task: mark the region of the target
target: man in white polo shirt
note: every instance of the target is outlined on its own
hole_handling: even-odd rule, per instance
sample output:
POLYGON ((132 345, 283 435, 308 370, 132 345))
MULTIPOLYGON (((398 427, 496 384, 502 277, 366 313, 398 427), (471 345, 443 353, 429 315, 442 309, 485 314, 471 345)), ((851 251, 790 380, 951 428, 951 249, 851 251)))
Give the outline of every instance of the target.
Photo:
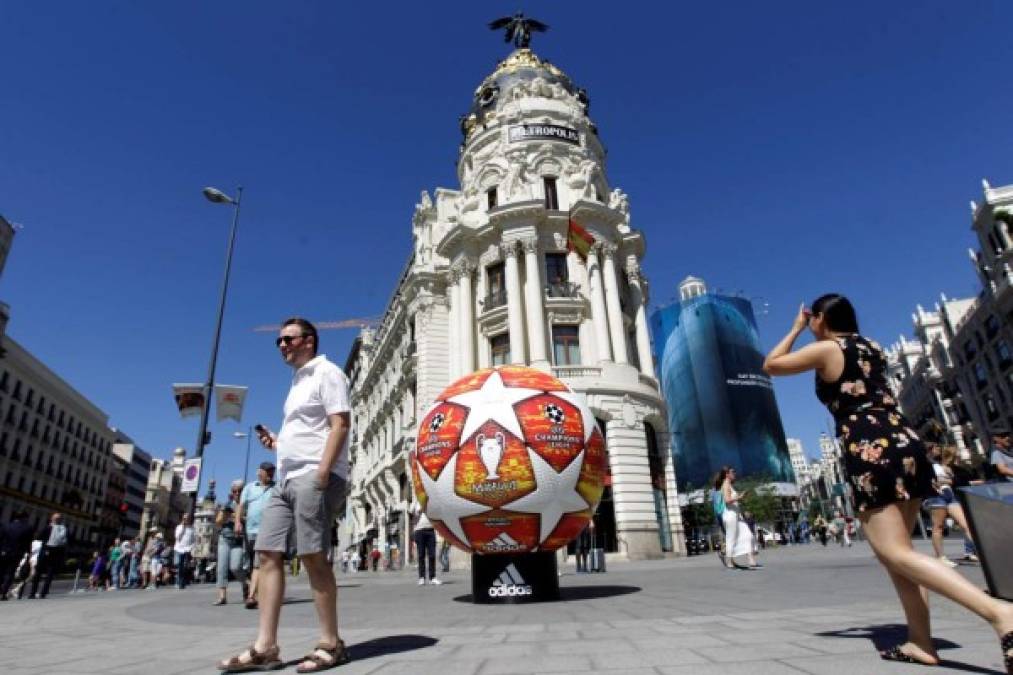
POLYGON ((341 369, 317 353, 318 340, 316 328, 306 319, 293 318, 284 322, 276 342, 284 361, 294 369, 292 384, 284 406, 284 420, 277 436, 258 424, 257 431, 263 446, 277 452, 277 483, 263 511, 256 546, 260 559, 259 586, 259 632, 255 644, 238 655, 217 665, 226 672, 244 672, 282 667, 276 638, 284 590, 283 554, 287 549, 290 530, 294 532, 296 551, 308 573, 321 632, 318 643, 299 665, 296 672, 313 672, 349 661, 337 627, 337 591, 333 571, 325 556, 331 548, 331 530, 335 510, 344 495, 347 484, 350 413, 347 378, 341 369))

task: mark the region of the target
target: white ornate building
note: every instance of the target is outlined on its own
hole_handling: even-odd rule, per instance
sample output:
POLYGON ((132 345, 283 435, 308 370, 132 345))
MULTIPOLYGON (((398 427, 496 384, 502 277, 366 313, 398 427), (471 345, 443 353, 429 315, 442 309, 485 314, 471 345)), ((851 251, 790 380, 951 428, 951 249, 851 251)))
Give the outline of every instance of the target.
POLYGON ((353 425, 351 490, 342 535, 343 543, 406 547, 410 533, 411 478, 407 461, 418 421, 439 392, 453 380, 476 369, 502 364, 527 364, 553 373, 586 398, 606 435, 612 481, 595 518, 607 549, 629 558, 658 557, 665 551, 683 553, 684 547, 664 404, 656 381, 646 314, 648 287, 639 267, 646 250, 643 234, 631 228, 628 197, 606 178, 604 149, 588 113, 588 96, 556 67, 523 47, 508 55, 477 88, 471 110, 461 121, 463 141, 457 166, 460 188, 423 192, 412 219, 413 249, 378 328, 362 331, 345 364, 352 383, 353 425), (595 238, 587 259, 567 249, 568 222, 571 218, 595 238))

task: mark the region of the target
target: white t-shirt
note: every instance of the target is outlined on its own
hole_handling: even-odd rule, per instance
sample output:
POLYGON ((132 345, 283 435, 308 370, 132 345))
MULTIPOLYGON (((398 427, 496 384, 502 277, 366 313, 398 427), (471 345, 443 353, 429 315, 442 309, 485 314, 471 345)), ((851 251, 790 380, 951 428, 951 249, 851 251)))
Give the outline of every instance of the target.
MULTIPOLYGON (((350 412, 350 408, 347 377, 339 367, 328 361, 325 355, 318 355, 294 372, 291 388, 284 405, 284 419, 276 441, 278 482, 283 484, 285 480, 316 470, 322 458, 326 442, 331 430, 328 415, 350 412)), ((331 469, 333 473, 346 480, 349 472, 348 450, 351 437, 348 433, 331 469)))
POLYGON ((175 553, 191 553, 194 545, 194 531, 193 527, 186 527, 181 523, 175 528, 175 541, 173 549, 175 553))

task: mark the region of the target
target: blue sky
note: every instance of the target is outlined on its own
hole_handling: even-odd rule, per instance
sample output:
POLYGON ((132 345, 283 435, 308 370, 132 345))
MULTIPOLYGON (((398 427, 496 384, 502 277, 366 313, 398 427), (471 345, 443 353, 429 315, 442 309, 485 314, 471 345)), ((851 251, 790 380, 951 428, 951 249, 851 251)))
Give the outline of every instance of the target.
MULTIPOLYGON (((0 297, 13 307, 9 333, 109 414, 111 420, 157 457, 195 445, 196 421, 179 419, 170 397, 172 381, 201 381, 206 371, 230 214, 200 197, 203 185, 247 188, 219 361, 219 381, 251 386, 246 419, 277 428, 289 377, 268 335, 251 329, 296 313, 322 321, 380 314, 410 250, 410 217, 421 188, 454 187, 459 118, 477 85, 509 48, 484 23, 517 10, 517 3, 179 2, 6 2, 0 8, 3 103, 0 107, 0 213, 22 225, 0 284, 0 297)), ((886 343, 909 331, 914 304, 973 294, 978 289, 964 250, 972 244, 967 201, 980 198, 980 179, 1013 183, 1013 134, 1008 133, 1013 91, 1004 82, 1013 50, 1001 27, 1013 24, 1013 4, 997 2, 698 4, 558 2, 523 8, 553 27, 533 45, 591 93, 591 113, 609 150, 609 180, 630 195, 633 222, 649 241, 645 264, 655 305, 668 302, 681 278, 694 273, 715 288, 739 290, 770 304, 759 328, 766 346, 780 339, 799 303, 832 289, 854 298, 866 333, 886 343)), ((805 376, 776 383, 786 431, 813 452, 827 419, 805 376)), ((243 424, 214 424, 206 465, 221 482, 241 475, 244 444, 230 437, 243 424)), ((343 364, 354 331, 326 332, 322 350, 343 364)))

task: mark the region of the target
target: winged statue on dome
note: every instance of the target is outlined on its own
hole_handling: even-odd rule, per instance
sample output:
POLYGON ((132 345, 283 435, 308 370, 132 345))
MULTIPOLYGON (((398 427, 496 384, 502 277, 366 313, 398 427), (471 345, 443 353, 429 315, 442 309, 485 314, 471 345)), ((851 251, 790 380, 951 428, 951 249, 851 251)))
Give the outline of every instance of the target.
POLYGON ((489 28, 494 31, 505 29, 505 42, 513 42, 518 49, 529 49, 532 32, 546 32, 550 26, 539 21, 525 17, 523 13, 517 13, 511 17, 502 17, 489 23, 489 28))

